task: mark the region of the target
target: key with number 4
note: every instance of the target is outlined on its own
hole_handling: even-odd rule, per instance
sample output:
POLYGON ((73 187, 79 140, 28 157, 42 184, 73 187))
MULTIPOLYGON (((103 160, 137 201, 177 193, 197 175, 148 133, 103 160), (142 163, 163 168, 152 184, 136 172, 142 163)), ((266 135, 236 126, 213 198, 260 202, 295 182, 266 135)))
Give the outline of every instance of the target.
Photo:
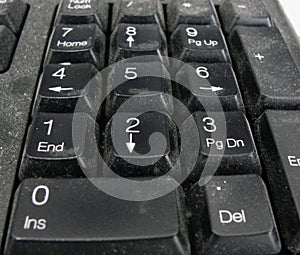
POLYGON ((79 64, 74 64, 67 63, 63 64, 50 64, 45 67, 44 71, 39 84, 38 96, 35 103, 36 107, 36 110, 44 112, 71 113, 75 111, 79 112, 79 111, 92 113, 98 111, 96 108, 97 100, 101 95, 102 81, 101 77, 96 68, 92 65, 87 63, 79 64), (76 106, 79 100, 80 105, 76 106))

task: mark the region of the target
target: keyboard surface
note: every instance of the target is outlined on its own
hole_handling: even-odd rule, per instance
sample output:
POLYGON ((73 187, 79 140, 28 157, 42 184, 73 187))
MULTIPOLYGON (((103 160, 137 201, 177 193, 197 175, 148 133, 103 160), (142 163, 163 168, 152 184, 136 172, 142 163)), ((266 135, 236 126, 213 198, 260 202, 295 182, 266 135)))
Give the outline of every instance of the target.
POLYGON ((278 0, 133 0, 51 0, 2 0, 0 4, 0 255, 165 254, 195 255, 203 254, 300 254, 300 139, 300 51, 299 40, 278 0))

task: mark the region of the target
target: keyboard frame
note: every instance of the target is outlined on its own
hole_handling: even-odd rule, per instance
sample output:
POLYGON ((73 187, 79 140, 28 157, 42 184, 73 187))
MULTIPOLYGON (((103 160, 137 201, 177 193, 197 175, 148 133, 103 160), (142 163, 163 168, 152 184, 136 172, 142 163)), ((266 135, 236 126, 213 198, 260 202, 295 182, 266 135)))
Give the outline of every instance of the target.
MULTIPOLYGON (((0 170, 0 248, 1 246, 0 254, 2 254, 7 227, 13 199, 13 195, 18 184, 17 174, 23 149, 29 123, 31 122, 31 111, 35 96, 38 80, 42 70, 42 66, 57 7, 59 0, 53 0, 49 1, 41 0, 22 0, 29 5, 28 11, 21 35, 19 38, 10 68, 7 72, 0 74, 0 170)), ((278 0, 264 0, 266 6, 285 40, 285 41, 300 70, 300 42, 285 14, 282 9, 278 0)), ((213 0, 216 5, 220 4, 223 0, 213 0)), ((163 3, 167 3, 170 0, 167 0, 163 3)), ((112 4, 113 0, 108 1, 112 4)))

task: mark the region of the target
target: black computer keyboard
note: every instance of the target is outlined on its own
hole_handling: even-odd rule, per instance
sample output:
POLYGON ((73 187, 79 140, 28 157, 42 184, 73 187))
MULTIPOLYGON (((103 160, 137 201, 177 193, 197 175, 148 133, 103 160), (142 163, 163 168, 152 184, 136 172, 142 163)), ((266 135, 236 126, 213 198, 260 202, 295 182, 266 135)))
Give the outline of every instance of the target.
POLYGON ((1 255, 115 255, 127 254, 131 255, 266 254, 300 254, 300 71, 300 51, 299 42, 276 0, 172 0, 168 1, 140 0, 105 1, 101 0, 0 0, 0 233, 1 255))

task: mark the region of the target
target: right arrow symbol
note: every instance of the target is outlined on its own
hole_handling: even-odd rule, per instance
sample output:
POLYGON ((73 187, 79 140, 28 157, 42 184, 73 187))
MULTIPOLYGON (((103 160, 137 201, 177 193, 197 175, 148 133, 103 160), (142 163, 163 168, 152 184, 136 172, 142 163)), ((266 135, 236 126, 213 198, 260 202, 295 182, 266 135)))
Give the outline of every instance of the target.
POLYGON ((133 139, 133 135, 131 132, 129 135, 129 142, 126 143, 126 145, 130 153, 132 153, 134 149, 136 144, 132 142, 134 141, 132 141, 133 139))
POLYGON ((212 87, 200 87, 201 90, 210 90, 214 92, 220 91, 224 89, 223 88, 214 86, 210 86, 212 87))

